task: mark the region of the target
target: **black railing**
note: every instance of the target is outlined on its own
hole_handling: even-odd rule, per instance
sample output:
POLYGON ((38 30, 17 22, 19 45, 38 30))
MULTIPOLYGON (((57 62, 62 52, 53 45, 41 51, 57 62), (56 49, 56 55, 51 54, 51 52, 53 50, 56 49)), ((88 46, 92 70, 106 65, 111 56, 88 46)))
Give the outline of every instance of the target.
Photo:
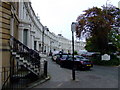
POLYGON ((11 51, 12 49, 14 53, 15 52, 21 56, 22 57, 23 57, 29 62, 33 65, 40 67, 40 58, 42 57, 40 57, 38 52, 34 50, 30 49, 25 45, 16 39, 12 36, 11 35, 10 43, 11 51))
POLYGON ((6 86, 8 83, 9 81, 10 83, 10 67, 0 67, 0 78, 2 79, 3 85, 2 83, 2 88, 6 86))
POLYGON ((2 77, 2 83, 3 81, 2 90, 19 90, 17 89, 21 90, 27 88, 26 86, 29 86, 29 84, 37 80, 39 78, 35 76, 37 75, 33 75, 35 74, 29 72, 28 70, 21 66, 18 68, 18 66, 14 66, 14 70, 15 70, 13 75, 10 74, 10 68, 12 67, 0 67, 1 70, 0 73, 1 76, 0 77, 2 77))
MULTIPOLYGON (((34 81, 39 78, 39 77, 40 76, 36 77, 36 74, 35 74, 31 71, 27 69, 28 68, 23 66, 25 65, 20 65, 17 61, 17 64, 15 60, 13 56, 12 58, 12 53, 11 54, 10 66, 8 67, 0 67, 0 73, 2 80, 2 90, 8 90, 6 89, 10 90, 19 89, 17 88, 21 89, 27 86, 27 84, 28 84, 34 81)), ((25 61, 26 59, 28 63, 29 62, 32 66, 36 66, 35 67, 40 69, 40 61, 41 57, 40 57, 38 52, 34 50, 30 49, 25 45, 16 39, 12 36, 11 37, 9 43, 11 52, 13 52, 14 52, 19 55, 21 56, 19 57, 24 57, 25 61)))

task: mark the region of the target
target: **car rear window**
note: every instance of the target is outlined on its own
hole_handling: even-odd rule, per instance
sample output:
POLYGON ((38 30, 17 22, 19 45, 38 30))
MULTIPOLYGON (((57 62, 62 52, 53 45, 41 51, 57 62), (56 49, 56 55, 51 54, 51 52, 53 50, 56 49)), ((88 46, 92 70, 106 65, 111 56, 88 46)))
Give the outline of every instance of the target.
POLYGON ((63 58, 65 58, 69 55, 62 55, 63 58))
POLYGON ((83 57, 77 57, 81 62, 81 60, 83 61, 87 61, 89 60, 83 57))

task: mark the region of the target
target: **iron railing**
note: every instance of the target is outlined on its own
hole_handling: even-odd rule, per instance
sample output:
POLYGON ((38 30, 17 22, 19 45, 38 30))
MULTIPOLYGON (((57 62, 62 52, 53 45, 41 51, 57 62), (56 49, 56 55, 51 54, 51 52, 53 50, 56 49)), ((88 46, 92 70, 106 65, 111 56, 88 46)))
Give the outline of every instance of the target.
POLYGON ((39 78, 35 76, 37 75, 35 75, 32 73, 31 73, 25 68, 21 66, 20 65, 18 69, 18 66, 14 66, 14 73, 12 76, 10 73, 10 68, 12 67, 0 67, 0 68, 2 71, 1 70, 0 74, 2 78, 3 85, 2 86, 2 90, 14 90, 21 89, 19 90, 24 89, 27 87, 25 86, 27 86, 31 83, 37 80, 39 78))
POLYGON ((5 88, 6 83, 7 85, 9 81, 10 83, 10 67, 0 67, 0 75, 2 87, 2 90, 4 86, 5 88), (3 85, 2 83, 3 81, 3 85))
POLYGON ((14 53, 14 51, 17 52, 19 54, 20 54, 21 57, 25 57, 30 63, 31 61, 31 64, 35 65, 39 67, 40 67, 40 58, 42 57, 40 57, 38 52, 34 50, 30 49, 25 45, 16 39, 12 36, 11 35, 10 43, 11 51, 12 49, 14 53))

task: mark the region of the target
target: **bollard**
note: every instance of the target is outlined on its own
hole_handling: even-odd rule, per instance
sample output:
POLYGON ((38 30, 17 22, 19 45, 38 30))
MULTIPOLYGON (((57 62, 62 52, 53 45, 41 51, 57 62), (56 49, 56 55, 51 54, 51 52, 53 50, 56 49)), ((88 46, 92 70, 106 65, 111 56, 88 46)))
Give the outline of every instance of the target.
POLYGON ((47 61, 44 61, 44 74, 46 78, 47 76, 47 61))

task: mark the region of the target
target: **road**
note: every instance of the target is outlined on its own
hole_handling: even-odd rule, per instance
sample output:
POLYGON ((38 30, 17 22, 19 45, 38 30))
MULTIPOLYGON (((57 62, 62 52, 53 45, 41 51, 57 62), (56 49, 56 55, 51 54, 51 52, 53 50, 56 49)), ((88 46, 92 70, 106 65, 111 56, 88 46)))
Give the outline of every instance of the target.
POLYGON ((60 68, 60 66, 54 62, 49 58, 48 60, 47 58, 48 62, 48 70, 51 77, 52 78, 48 81, 33 88, 118 88, 118 67, 103 66, 99 66, 95 65, 94 66, 91 70, 83 71, 79 70, 75 72, 76 76, 76 80, 74 82, 72 79, 72 70, 64 68, 60 68))

